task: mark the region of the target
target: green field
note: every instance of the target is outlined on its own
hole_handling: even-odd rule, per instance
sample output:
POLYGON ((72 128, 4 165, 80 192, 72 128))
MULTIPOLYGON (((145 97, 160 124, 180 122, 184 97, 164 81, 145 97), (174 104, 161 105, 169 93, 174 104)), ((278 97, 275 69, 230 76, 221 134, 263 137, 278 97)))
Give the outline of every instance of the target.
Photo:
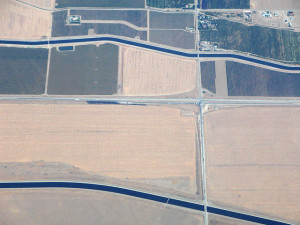
POLYGON ((160 8, 181 8, 187 4, 193 4, 194 2, 194 0, 147 0, 147 6, 151 7, 160 8))
POLYGON ((210 30, 200 31, 200 39, 203 41, 218 42, 218 48, 232 50, 236 50, 249 53, 268 58, 276 59, 282 61, 296 62, 300 63, 300 50, 299 46, 300 40, 300 33, 285 30, 281 30, 269 28, 254 26, 246 26, 242 24, 228 21, 224 20, 216 20, 218 30, 210 30))

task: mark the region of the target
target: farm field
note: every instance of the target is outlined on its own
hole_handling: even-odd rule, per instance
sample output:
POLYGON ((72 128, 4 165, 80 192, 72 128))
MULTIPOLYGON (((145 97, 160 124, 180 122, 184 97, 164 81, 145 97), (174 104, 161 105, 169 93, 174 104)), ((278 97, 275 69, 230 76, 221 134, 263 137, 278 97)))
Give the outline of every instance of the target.
POLYGON ((200 64, 201 72, 201 78, 202 88, 204 88, 208 90, 213 93, 216 93, 215 81, 216 77, 215 65, 215 61, 209 61, 205 62, 201 62, 200 64))
POLYGON ((109 0, 111 1, 103 0, 97 0, 99 1, 91 0, 84 0, 86 1, 78 0, 56 0, 56 8, 75 7, 111 7, 130 8, 144 8, 145 6, 145 0, 129 0, 131 1, 125 0, 109 0))
POLYGON ((195 193, 196 185, 195 177, 196 173, 195 163, 196 145, 196 122, 194 116, 182 115, 180 109, 154 106, 91 105, 81 104, 74 105, 56 104, 1 104, 0 111, 0 162, 32 162, 39 161, 65 163, 78 168, 85 172, 92 174, 124 179, 153 179, 174 178, 179 182, 183 179, 186 185, 185 190, 195 193))
POLYGON ((47 65, 48 55, 48 49, 27 48, 0 47, 0 94, 44 94, 47 65))
POLYGON ((21 225, 34 224, 43 224, 48 225, 64 223, 77 225, 85 224, 90 225, 99 224, 115 224, 113 225, 129 224, 138 225, 142 221, 143 223, 156 225, 157 224, 166 225, 171 223, 177 225, 185 224, 189 225, 198 224, 203 224, 203 215, 200 213, 195 213, 175 208, 167 207, 162 204, 114 194, 96 191, 54 189, 40 190, 0 190, 0 224, 17 224, 21 225))
POLYGON ((47 9, 51 10, 54 9, 55 5, 55 1, 57 0, 22 0, 22 2, 39 7, 43 9, 47 9))
POLYGON ((122 75, 122 91, 124 95, 165 95, 176 94, 191 91, 196 88, 197 60, 189 60, 172 56, 169 56, 131 47, 122 47, 121 52, 122 61, 120 70, 122 75))
POLYGON ((160 44, 177 48, 186 49, 195 49, 195 34, 188 31, 180 30, 152 30, 154 29, 150 30, 150 42, 152 42, 160 44))
POLYGON ((300 74, 292 73, 287 73, 279 72, 258 67, 254 66, 231 61, 226 61, 226 67, 228 88, 229 96, 254 96, 277 97, 300 97, 300 74))
POLYGON ((300 9, 300 1, 298 0, 250 0, 251 9, 258 10, 256 9, 269 10, 293 10, 300 9))
POLYGON ((250 7, 250 0, 202 0, 202 9, 249 9, 250 7))
POLYGON ((52 16, 50 11, 40 10, 17 1, 9 0, 1 0, 0 3, 0 38, 23 39, 40 39, 46 36, 50 36, 51 32, 52 16))
POLYGON ((195 34, 187 30, 187 28, 192 27, 194 28, 194 13, 166 13, 151 11, 150 14, 150 29, 149 31, 150 41, 156 43, 174 47, 178 48, 189 49, 195 49, 195 34))
POLYGON ((67 17, 67 10, 63 11, 54 12, 53 14, 52 37, 76 36, 102 34, 107 34, 127 37, 132 38, 138 37, 142 40, 147 40, 147 31, 137 30, 124 24, 112 23, 113 24, 107 23, 99 23, 96 21, 86 21, 80 25, 65 25, 65 21, 67 17))
POLYGON ((224 96, 224 97, 228 96, 227 78, 226 69, 226 61, 224 60, 216 60, 215 63, 215 67, 216 77, 215 81, 216 93, 218 96, 224 96))
POLYGON ((259 56, 284 61, 296 63, 300 63, 300 48, 296 47, 300 40, 300 33, 284 30, 279 30, 265 27, 253 26, 247 26, 239 23, 223 20, 215 20, 218 30, 210 30, 200 31, 201 42, 202 41, 218 42, 218 48, 225 49, 234 50, 251 53, 259 56))
POLYGON ((300 159, 299 143, 300 137, 300 117, 299 119, 300 107, 247 107, 221 108, 216 111, 209 111, 204 114, 204 128, 206 157, 207 187, 207 193, 209 202, 225 207, 271 216, 288 220, 294 222, 291 224, 300 223, 300 159))
POLYGON ((194 27, 194 14, 192 13, 165 13, 153 11, 150 11, 150 29, 186 29, 186 27, 194 27))
POLYGON ((126 21, 135 25, 139 27, 147 27, 147 11, 143 10, 70 10, 70 15, 80 15, 82 20, 121 20, 126 21))
POLYGON ((213 214, 208 213, 208 225, 258 225, 258 223, 254 223, 240 220, 232 218, 230 218, 213 214))
POLYGON ((75 51, 68 51, 60 52, 53 48, 51 54, 48 89, 48 94, 63 95, 110 95, 117 92, 118 72, 118 46, 110 44, 103 44, 98 47, 95 45, 75 46, 75 51))
POLYGON ((157 8, 179 8, 183 7, 187 4, 192 4, 195 2, 192 0, 175 0, 177 1, 171 0, 146 0, 147 6, 157 8))

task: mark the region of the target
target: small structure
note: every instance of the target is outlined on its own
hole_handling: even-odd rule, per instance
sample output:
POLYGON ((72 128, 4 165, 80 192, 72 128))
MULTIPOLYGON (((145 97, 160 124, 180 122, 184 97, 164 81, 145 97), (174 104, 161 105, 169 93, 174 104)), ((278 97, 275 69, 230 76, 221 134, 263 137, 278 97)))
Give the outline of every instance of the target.
POLYGON ((272 13, 269 11, 264 11, 261 16, 265 18, 272 18, 272 13))
POLYGON ((252 22, 252 15, 251 11, 244 11, 244 13, 245 21, 252 22))
POLYGON ((195 5, 190 3, 188 4, 187 4, 182 8, 185 9, 194 9, 195 7, 195 5))
POLYGON ((186 27, 186 31, 187 30, 191 32, 194 32, 194 27, 186 27))
POLYGON ((81 16, 75 15, 70 16, 68 17, 68 21, 66 21, 70 24, 81 24, 81 16))

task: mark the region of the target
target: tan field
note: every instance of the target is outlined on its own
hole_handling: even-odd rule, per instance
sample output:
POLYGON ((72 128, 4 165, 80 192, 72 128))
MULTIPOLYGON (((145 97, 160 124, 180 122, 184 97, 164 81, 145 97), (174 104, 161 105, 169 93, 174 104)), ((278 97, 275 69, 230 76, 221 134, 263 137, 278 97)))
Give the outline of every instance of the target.
POLYGON ((188 60, 181 58, 160 54, 131 47, 122 47, 121 53, 122 57, 121 69, 120 69, 123 82, 123 94, 128 95, 159 95, 174 94, 186 92, 193 90, 196 86, 197 61, 193 60, 188 60))
POLYGON ((22 0, 22 2, 26 3, 39 7, 43 9, 47 9, 51 10, 54 9, 55 5, 55 0, 22 0))
POLYGON ((43 36, 50 36, 51 32, 52 20, 52 15, 50 11, 41 10, 13 0, 1 0, 0 3, 0 38, 26 39, 39 39, 43 36))
POLYGON ((170 224, 175 225, 203 225, 203 213, 184 210, 156 202, 99 191, 64 189, 17 189, 15 190, 0 190, 0 225, 16 224, 19 225, 37 224, 50 225, 59 224, 86 225, 105 224, 122 225, 126 224, 135 225, 143 224, 152 225, 166 225, 170 224))
POLYGON ((269 215, 279 218, 300 222, 300 152, 299 148, 300 140, 300 107, 247 107, 245 108, 234 108, 215 111, 205 114, 204 119, 204 127, 207 162, 207 187, 208 199, 213 203, 237 209, 248 210, 269 215))
POLYGON ((272 10, 293 10, 300 9, 300 1, 298 0, 250 0, 250 7, 253 9, 272 10))
POLYGON ((254 223, 241 220, 228 217, 216 215, 217 214, 210 214, 209 212, 208 221, 208 225, 256 225, 259 223, 254 223))
POLYGON ((100 105, 67 105, 55 104, 49 105, 27 104, 0 104, 0 162, 29 162, 41 160, 55 162, 64 162, 95 174, 109 176, 117 178, 154 178, 177 177, 188 177, 195 180, 195 117, 180 117, 180 110, 173 108, 138 106, 100 105))

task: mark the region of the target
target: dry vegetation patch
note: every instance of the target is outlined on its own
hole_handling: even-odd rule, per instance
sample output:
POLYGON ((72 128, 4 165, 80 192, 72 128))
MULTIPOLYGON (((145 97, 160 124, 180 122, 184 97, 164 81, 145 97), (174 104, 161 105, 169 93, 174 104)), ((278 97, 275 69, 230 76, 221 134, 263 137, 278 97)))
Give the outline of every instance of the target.
POLYGON ((53 10, 55 6, 55 0, 22 0, 22 2, 30 4, 34 6, 39 7, 43 9, 46 9, 53 10))
POLYGON ((182 117, 179 110, 174 108, 139 106, 99 105, 65 105, 57 104, 49 105, 27 104, 2 104, 0 108, 0 162, 29 162, 41 160, 55 162, 64 162, 96 174, 110 176, 118 178, 153 178, 176 177, 188 177, 194 180, 195 172, 195 117, 182 117))
POLYGON ((160 95, 181 93, 193 90, 196 86, 197 60, 189 60, 173 56, 169 56, 131 47, 123 47, 121 52, 122 56, 121 70, 123 82, 123 93, 126 95, 160 95))
POLYGON ((1 0, 0 3, 0 38, 30 39, 39 39, 43 36, 50 36, 51 29, 52 23, 52 15, 50 11, 41 10, 13 0, 1 0))
POLYGON ((255 10, 255 9, 272 10, 293 10, 300 9, 300 1, 298 0, 250 0, 250 7, 255 10))
POLYGON ((272 216, 300 222, 300 152, 299 148, 300 140, 300 107, 247 107, 245 108, 234 108, 216 111, 205 114, 204 121, 204 126, 207 162, 207 177, 208 197, 211 202, 239 209, 249 210, 267 214, 272 216))

